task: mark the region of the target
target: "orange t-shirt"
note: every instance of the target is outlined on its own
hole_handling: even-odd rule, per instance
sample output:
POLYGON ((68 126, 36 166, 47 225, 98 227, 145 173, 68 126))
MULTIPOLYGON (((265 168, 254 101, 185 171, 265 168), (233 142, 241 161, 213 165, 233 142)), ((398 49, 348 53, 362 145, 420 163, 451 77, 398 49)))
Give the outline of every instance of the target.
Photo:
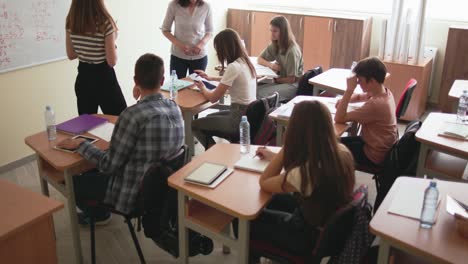
POLYGON ((363 151, 369 159, 376 164, 379 164, 383 162, 387 153, 397 140, 397 131, 395 111, 396 108, 394 98, 390 90, 385 88, 386 92, 366 99, 363 101, 365 102, 363 106, 352 111, 347 114, 350 120, 358 122, 362 125, 361 136, 365 143, 363 151))

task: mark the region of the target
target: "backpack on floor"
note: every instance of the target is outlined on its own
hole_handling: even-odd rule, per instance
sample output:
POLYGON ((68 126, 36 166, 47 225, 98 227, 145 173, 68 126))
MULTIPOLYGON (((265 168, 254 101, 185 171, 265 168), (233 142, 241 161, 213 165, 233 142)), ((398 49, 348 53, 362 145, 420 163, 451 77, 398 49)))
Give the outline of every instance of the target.
POLYGON ((298 88, 296 94, 297 95, 313 95, 313 91, 314 87, 313 85, 309 83, 309 79, 310 79, 322 73, 323 71, 321 66, 318 66, 308 71, 299 79, 298 84, 298 88))

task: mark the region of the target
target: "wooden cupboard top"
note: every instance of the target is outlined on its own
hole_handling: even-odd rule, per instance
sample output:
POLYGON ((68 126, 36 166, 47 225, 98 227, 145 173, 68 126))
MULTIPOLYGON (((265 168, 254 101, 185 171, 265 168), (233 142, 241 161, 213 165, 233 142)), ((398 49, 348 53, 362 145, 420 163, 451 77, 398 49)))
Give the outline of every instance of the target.
POLYGON ((456 122, 456 114, 436 113, 430 113, 424 121, 421 127, 415 135, 417 140, 422 143, 439 149, 444 152, 457 155, 466 159, 468 159, 468 141, 458 140, 437 135, 443 132, 444 126, 449 122, 456 122))
POLYGON ((449 92, 449 97, 455 98, 456 99, 460 98, 460 97, 464 90, 468 90, 468 80, 455 80, 449 92))
POLYGON ((290 12, 281 10, 279 13, 279 9, 247 9, 229 8, 229 10, 240 10, 244 11, 261 12, 275 13, 279 15, 282 14, 298 15, 305 16, 321 17, 328 18, 346 19, 355 20, 360 20, 364 21, 371 18, 371 16, 362 16, 350 14, 326 14, 318 12, 308 11, 304 11, 290 12))
MULTIPOLYGON (((73 137, 71 135, 62 133, 57 130, 57 139, 53 141, 48 141, 46 130, 27 137, 25 139, 25 143, 35 151, 37 155, 38 155, 57 170, 62 171, 71 167, 77 166, 82 163, 89 163, 78 153, 69 153, 57 150, 53 148, 57 143, 67 138, 73 137)), ((110 143, 102 139, 101 139, 94 143, 97 147, 103 150, 107 149, 110 143)), ((103 115, 98 115, 109 120, 109 122, 115 123, 118 118, 117 116, 103 115)), ((85 135, 95 137, 95 136, 85 132, 85 135)))
MULTIPOLYGON (((298 103, 303 101, 314 100, 320 101, 325 104, 330 104, 336 102, 336 98, 327 97, 311 96, 296 96, 286 104, 280 107, 269 115, 270 118, 278 122, 281 122, 287 124, 289 120, 289 118, 284 117, 280 116, 280 113, 285 109, 289 108, 298 103)), ((343 124, 334 122, 334 126, 336 135, 340 136, 349 128, 349 124, 343 124)), ((333 113, 332 115, 332 119, 334 117, 333 113)))
POLYGON ((455 218, 446 212, 446 195, 449 194, 455 198, 465 203, 468 203, 468 196, 465 194, 468 189, 468 184, 444 181, 437 181, 437 186, 441 200, 438 211, 437 223, 430 229, 419 228, 419 221, 388 213, 388 209, 399 188, 404 185, 408 186, 429 185, 429 180, 419 178, 399 177, 391 188, 389 192, 380 206, 370 223, 370 228, 371 232, 379 236, 391 244, 417 255, 426 257, 437 263, 465 263, 468 258, 468 239, 463 238, 456 229, 455 218))
POLYGON ((49 198, 4 180, 0 179, 0 210, 2 213, 2 217, 0 217, 0 241, 6 239, 12 235, 22 230, 26 227, 42 219, 64 207, 62 203, 49 198))
POLYGON ((271 198, 271 194, 260 190, 259 180, 260 174, 258 173, 235 169, 233 173, 230 175, 214 189, 209 188, 185 182, 184 179, 193 170, 205 162, 211 162, 225 165, 231 168, 238 161, 241 156, 240 151, 240 145, 236 144, 216 144, 203 153, 193 158, 191 162, 186 165, 168 178, 168 185, 180 191, 181 191, 201 202, 233 216, 248 219, 255 219, 271 198))

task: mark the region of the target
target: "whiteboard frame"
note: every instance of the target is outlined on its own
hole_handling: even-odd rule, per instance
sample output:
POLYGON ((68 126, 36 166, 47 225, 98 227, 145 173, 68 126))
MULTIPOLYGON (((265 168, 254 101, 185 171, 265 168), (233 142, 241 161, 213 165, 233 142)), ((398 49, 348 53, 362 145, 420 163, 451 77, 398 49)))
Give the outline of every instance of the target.
POLYGON ((32 64, 25 65, 19 66, 13 68, 3 69, 5 70, 0 70, 0 74, 3 74, 8 72, 20 70, 25 68, 29 68, 37 66, 44 64, 46 64, 63 60, 68 59, 67 56, 63 56, 63 57, 56 58, 44 61, 32 63, 32 64))

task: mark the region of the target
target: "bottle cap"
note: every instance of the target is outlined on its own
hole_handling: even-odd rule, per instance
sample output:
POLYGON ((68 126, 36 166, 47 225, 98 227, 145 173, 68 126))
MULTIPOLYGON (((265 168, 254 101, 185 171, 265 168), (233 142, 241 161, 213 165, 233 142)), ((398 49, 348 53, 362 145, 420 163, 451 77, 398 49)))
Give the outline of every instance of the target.
POLYGON ((247 116, 243 115, 241 119, 242 122, 248 121, 247 118, 247 116))
POLYGON ((430 187, 436 187, 437 184, 436 181, 431 181, 430 183, 430 187))
POLYGON ((51 110, 51 106, 50 105, 46 105, 46 110, 49 111, 51 110))

